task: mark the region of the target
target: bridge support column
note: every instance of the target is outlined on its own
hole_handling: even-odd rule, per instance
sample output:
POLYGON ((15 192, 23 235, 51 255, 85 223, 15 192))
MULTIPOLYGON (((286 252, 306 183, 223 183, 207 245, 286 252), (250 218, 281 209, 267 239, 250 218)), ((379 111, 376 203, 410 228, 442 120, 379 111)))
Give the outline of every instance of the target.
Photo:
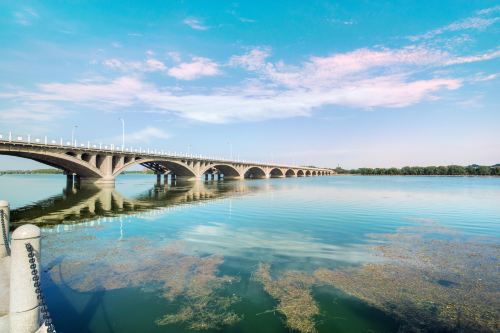
POLYGON ((73 174, 71 173, 67 173, 66 176, 66 184, 67 188, 71 188, 73 187, 73 183, 74 179, 73 178, 73 174))
POLYGON ((98 186, 96 187, 113 188, 115 185, 115 179, 112 177, 94 178, 80 177, 80 187, 93 187, 98 186))

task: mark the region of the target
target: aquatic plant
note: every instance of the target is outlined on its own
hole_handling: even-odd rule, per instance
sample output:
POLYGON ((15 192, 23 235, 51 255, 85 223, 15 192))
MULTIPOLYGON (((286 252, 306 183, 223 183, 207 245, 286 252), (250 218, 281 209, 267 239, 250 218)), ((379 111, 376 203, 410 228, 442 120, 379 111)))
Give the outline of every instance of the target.
POLYGON ((306 333, 316 332, 314 317, 319 314, 319 309, 312 295, 311 287, 315 281, 313 276, 300 272, 287 271, 277 279, 272 279, 270 272, 270 265, 261 263, 253 276, 254 280, 262 284, 266 292, 279 302, 276 309, 286 317, 286 325, 291 329, 306 333))
POLYGON ((172 242, 162 246, 153 246, 143 239, 133 238, 127 240, 126 244, 111 248, 95 247, 89 246, 91 252, 72 260, 62 260, 58 265, 54 265, 49 271, 54 282, 63 283, 79 291, 108 290, 130 287, 144 287, 150 284, 159 285, 160 295, 171 301, 176 301, 181 305, 177 313, 166 315, 155 322, 159 325, 164 325, 174 323, 184 323, 193 329, 214 329, 233 324, 242 319, 229 308, 240 299, 234 295, 226 296, 221 295, 225 285, 237 281, 236 277, 218 276, 218 268, 223 262, 223 257, 216 255, 202 256, 184 254, 184 242, 172 242))
POLYGON ((272 279, 269 264, 260 264, 254 278, 263 284, 264 288, 278 303, 277 310, 283 314, 289 327, 302 332, 315 332, 315 327, 313 318, 319 314, 318 307, 311 295, 313 286, 330 285, 344 293, 359 299, 400 319, 403 331, 416 332, 439 328, 444 330, 468 332, 499 332, 500 312, 499 259, 500 246, 494 239, 463 239, 456 231, 446 228, 431 220, 414 219, 417 225, 401 228, 394 234, 371 235, 386 242, 371 249, 381 261, 362 264, 355 267, 334 269, 320 268, 311 274, 296 272, 282 272, 279 278, 272 279))
MULTIPOLYGON (((155 322, 159 325, 165 325, 175 323, 187 323, 190 328, 199 330, 204 329, 217 329, 227 325, 232 325, 241 320, 241 317, 229 309, 233 304, 239 301, 239 297, 235 295, 227 296, 221 296, 220 292, 224 284, 233 282, 238 279, 227 276, 217 276, 217 268, 223 261, 222 257, 218 256, 208 256, 210 257, 200 258, 198 263, 192 266, 190 271, 184 273, 182 277, 177 276, 177 281, 182 281, 181 293, 177 287, 176 297, 181 295, 181 307, 176 314, 168 314, 155 322)), ((171 292, 166 295, 170 298, 173 296, 171 292)))

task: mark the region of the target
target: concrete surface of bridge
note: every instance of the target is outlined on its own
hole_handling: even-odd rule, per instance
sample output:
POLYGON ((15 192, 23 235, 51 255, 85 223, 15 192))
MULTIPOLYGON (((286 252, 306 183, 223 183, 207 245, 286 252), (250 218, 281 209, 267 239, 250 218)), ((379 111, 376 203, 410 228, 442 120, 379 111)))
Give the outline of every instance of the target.
POLYGON ((14 136, 10 133, 7 137, 0 135, 0 155, 8 155, 30 159, 62 170, 71 180, 74 174, 80 182, 84 183, 113 185, 116 177, 127 169, 139 164, 153 171, 160 182, 161 174, 172 178, 197 179, 203 178, 207 179, 216 177, 227 179, 260 178, 301 177, 331 175, 335 173, 332 169, 323 168, 291 166, 243 161, 228 160, 216 158, 207 158, 190 154, 181 155, 167 153, 163 151, 138 148, 128 148, 111 145, 107 146, 90 144, 90 142, 78 144, 74 141, 64 143, 63 140, 34 139, 29 136, 14 136))

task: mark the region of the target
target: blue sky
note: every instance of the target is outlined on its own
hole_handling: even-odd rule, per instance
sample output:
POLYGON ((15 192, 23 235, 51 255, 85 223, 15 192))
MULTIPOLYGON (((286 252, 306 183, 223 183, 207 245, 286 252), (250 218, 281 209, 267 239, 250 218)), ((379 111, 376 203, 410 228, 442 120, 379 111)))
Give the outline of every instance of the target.
MULTIPOLYGON (((125 119, 126 145, 161 148, 166 150, 229 157, 232 148, 234 158, 323 166, 372 167, 479 163, 492 164, 500 162, 500 5, 498 1, 454 1, 143 1, 2 1, 0 5, 0 131, 69 139, 74 125, 76 140, 119 144, 121 140, 121 118, 125 119)), ((0 156, 1 169, 32 167, 34 162, 0 156)))

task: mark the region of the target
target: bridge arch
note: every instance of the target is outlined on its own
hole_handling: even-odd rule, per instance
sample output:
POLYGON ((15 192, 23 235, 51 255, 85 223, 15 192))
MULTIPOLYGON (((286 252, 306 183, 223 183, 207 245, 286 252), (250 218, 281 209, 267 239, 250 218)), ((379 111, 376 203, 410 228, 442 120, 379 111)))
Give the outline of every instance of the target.
POLYGON ((306 170, 305 172, 305 176, 311 176, 311 171, 310 170, 306 170))
POLYGON ((289 169, 285 172, 285 176, 288 177, 292 177, 296 176, 296 174, 294 170, 293 169, 289 169))
POLYGON ((246 169, 244 174, 244 178, 266 178, 266 172, 261 167, 255 166, 253 166, 246 169))
POLYGON ((269 175, 272 178, 279 178, 284 177, 284 175, 283 171, 279 168, 274 168, 270 170, 269 175))
POLYGON ((0 150, 0 155, 6 155, 29 159, 36 161, 41 163, 61 170, 69 174, 75 173, 83 178, 102 178, 103 174, 99 169, 85 161, 77 158, 76 155, 72 155, 65 153, 53 153, 45 151, 29 151, 31 152, 23 151, 4 151, 0 150))
POLYGON ((212 169, 216 169, 225 176, 223 177, 225 178, 240 178, 241 176, 240 172, 233 166, 228 164, 214 164, 205 168, 201 173, 202 175, 206 173, 208 171, 212 169))
POLYGON ((167 170, 173 172, 176 176, 183 177, 187 177, 191 178, 197 176, 194 170, 188 165, 180 161, 172 160, 157 158, 148 158, 144 159, 136 159, 125 164, 113 172, 113 177, 117 176, 127 169, 135 165, 140 164, 146 167, 151 169, 151 165, 157 165, 163 172, 167 170))
POLYGON ((304 171, 302 170, 298 170, 296 174, 297 174, 297 177, 304 177, 305 175, 304 171))

